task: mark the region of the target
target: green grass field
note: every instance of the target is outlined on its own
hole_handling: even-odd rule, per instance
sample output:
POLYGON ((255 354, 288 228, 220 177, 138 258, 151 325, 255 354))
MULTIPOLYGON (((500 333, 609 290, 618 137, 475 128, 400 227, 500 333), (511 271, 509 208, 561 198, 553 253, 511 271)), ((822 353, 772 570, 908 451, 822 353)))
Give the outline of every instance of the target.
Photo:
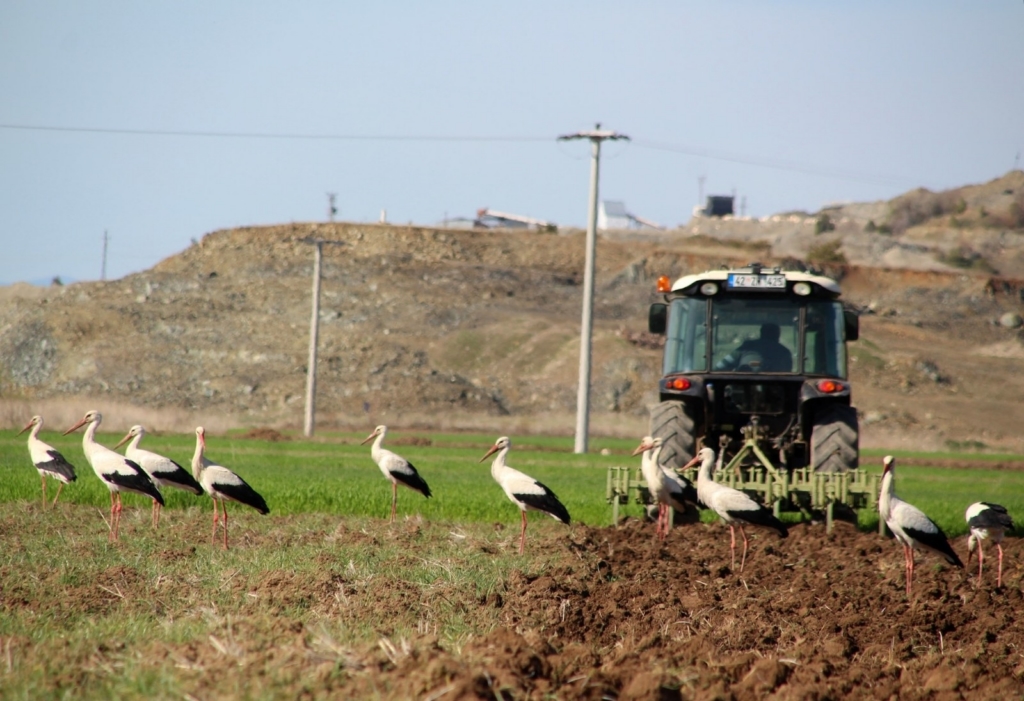
MULTIPOLYGON (((391 488, 371 459, 368 445, 358 445, 365 435, 330 435, 315 441, 288 441, 272 442, 215 436, 207 437, 207 457, 237 472, 266 498, 273 514, 325 513, 341 515, 387 517, 390 508, 391 488)), ((458 522, 476 522, 518 519, 517 511, 490 476, 490 460, 478 463, 496 437, 477 435, 437 435, 414 434, 431 442, 430 446, 389 445, 415 465, 435 495, 430 500, 403 488, 399 490, 399 515, 419 514, 428 519, 458 522)), ((541 481, 558 494, 576 520, 590 524, 607 522, 610 512, 604 500, 607 465, 633 464, 636 458, 627 458, 634 445, 631 441, 595 440, 595 452, 607 447, 619 456, 571 455, 571 441, 548 438, 530 438, 514 442, 509 463, 541 481)), ((0 502, 39 498, 39 477, 31 465, 23 438, 9 434, 0 439, 0 502)), ((65 488, 60 500, 103 507, 109 504, 108 492, 91 471, 82 451, 80 434, 66 437, 45 433, 40 437, 58 449, 76 468, 80 479, 65 488)), ((190 436, 147 436, 142 447, 165 454, 189 469, 195 439, 190 436)), ((174 490, 165 490, 168 509, 197 504, 208 505, 208 500, 174 490)), ((99 442, 113 446, 121 435, 99 435, 99 442)), ((144 497, 125 496, 126 503, 148 504, 144 497)), ((411 437, 395 431, 393 438, 411 437)))
MULTIPOLYGON (((359 444, 364 434, 327 434, 315 440, 262 441, 230 436, 208 436, 208 456, 239 473, 266 498, 273 515, 313 513, 386 518, 390 505, 390 487, 370 458, 369 447, 359 444)), ((518 513, 489 475, 489 461, 478 463, 493 441, 494 436, 395 431, 388 445, 414 463, 435 494, 428 500, 408 490, 399 489, 399 514, 457 523, 514 522, 518 513), (401 440, 413 438, 426 445, 401 445, 401 440)), ((615 465, 637 465, 639 458, 628 456, 637 442, 623 439, 595 439, 589 455, 573 455, 571 438, 541 437, 513 437, 513 449, 508 462, 554 489, 576 521, 593 525, 609 524, 611 511, 605 500, 606 468, 615 465), (606 448, 612 455, 598 454, 606 448)), ((1001 502, 1013 513, 1024 514, 1024 471, 901 466, 897 463, 897 493, 929 514, 951 536, 967 532, 962 513, 970 503, 981 500, 1001 502)), ((24 438, 7 431, 0 439, 0 503, 39 498, 39 479, 28 458, 24 438)), ((46 431, 42 438, 56 447, 75 465, 81 478, 65 488, 60 500, 103 508, 109 505, 108 492, 91 471, 82 453, 80 433, 65 437, 46 431)), ((167 455, 189 468, 195 438, 188 436, 147 436, 143 447, 167 455)), ((167 508, 208 507, 208 499, 166 489, 167 508)), ((861 463, 868 469, 881 471, 881 451, 865 452, 861 463)), ((1020 456, 970 454, 973 462, 1023 460, 1020 456)), ((898 457, 949 459, 953 454, 895 453, 898 457)), ((877 514, 861 513, 859 526, 869 530, 877 525, 877 514)), ((127 505, 149 506, 146 499, 132 495, 125 498, 127 505)), ((622 508, 623 515, 640 516, 641 508, 633 503, 622 508)), ((113 446, 121 435, 99 435, 100 442, 113 446)), ((705 512, 704 521, 715 517, 705 512)))

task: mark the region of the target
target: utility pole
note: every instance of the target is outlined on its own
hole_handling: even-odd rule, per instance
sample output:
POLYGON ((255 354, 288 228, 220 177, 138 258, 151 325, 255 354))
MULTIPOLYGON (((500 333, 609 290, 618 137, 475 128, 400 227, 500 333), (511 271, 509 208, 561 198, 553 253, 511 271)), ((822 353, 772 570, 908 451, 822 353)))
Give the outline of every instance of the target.
POLYGON ((596 123, 594 130, 559 136, 558 141, 590 139, 592 153, 588 221, 586 240, 579 378, 577 404, 577 414, 574 452, 580 454, 587 453, 589 418, 594 282, 594 275, 596 244, 596 225, 597 219, 600 149, 601 143, 605 140, 629 140, 628 136, 607 130, 601 130, 600 123, 596 123))
POLYGON ((337 215, 336 198, 336 193, 327 193, 328 198, 329 202, 328 214, 329 218, 329 222, 333 223, 336 213, 337 215))
POLYGON ((310 244, 315 245, 312 288, 312 312, 311 317, 305 405, 304 426, 304 435, 311 438, 314 433, 315 423, 316 377, 318 342, 321 276, 322 266, 322 250, 324 244, 335 245, 343 245, 343 242, 306 238, 299 241, 310 244))
POLYGON ((101 281, 105 281, 106 279, 107 258, 108 250, 108 231, 104 229, 102 254, 101 273, 101 281))

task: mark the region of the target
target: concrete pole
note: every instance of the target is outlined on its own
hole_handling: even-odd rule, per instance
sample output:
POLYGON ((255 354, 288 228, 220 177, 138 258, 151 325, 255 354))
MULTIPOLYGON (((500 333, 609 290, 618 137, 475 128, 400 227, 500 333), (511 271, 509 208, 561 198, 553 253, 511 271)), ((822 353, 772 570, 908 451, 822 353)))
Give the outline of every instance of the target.
POLYGON ((582 319, 579 382, 578 386, 576 430, 574 452, 578 454, 586 453, 588 448, 591 360, 596 239, 600 150, 601 142, 605 140, 629 140, 628 136, 613 131, 601 130, 599 122, 593 130, 558 136, 559 141, 588 139, 592 146, 592 155, 588 221, 586 240, 582 319))
POLYGON ((592 153, 588 222, 585 246, 585 257, 579 374, 574 452, 578 454, 588 453, 591 365, 595 262, 596 252, 596 227, 598 208, 598 192, 601 139, 591 139, 592 153))
POLYGON ((108 248, 108 231, 104 229, 102 254, 101 275, 101 280, 106 281, 107 258, 108 248))
POLYGON ((312 295, 312 312, 310 326, 309 355, 307 369, 307 379, 304 430, 304 435, 312 438, 315 428, 315 411, 316 377, 319 319, 320 291, 323 241, 318 240, 313 242, 315 246, 315 256, 313 270, 312 295))

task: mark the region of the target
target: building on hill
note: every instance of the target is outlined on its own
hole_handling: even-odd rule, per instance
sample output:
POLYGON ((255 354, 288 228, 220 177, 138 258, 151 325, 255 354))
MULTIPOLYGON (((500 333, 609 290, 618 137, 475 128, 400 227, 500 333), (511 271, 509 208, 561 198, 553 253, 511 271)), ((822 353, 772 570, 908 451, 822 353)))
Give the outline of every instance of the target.
POLYGON ((474 225, 480 228, 515 228, 524 229, 531 228, 543 231, 557 231, 557 224, 531 217, 498 211, 488 208, 482 208, 477 211, 477 216, 474 225))
POLYGON ((659 230, 664 228, 656 223, 629 212, 622 201, 603 200, 599 203, 597 225, 597 230, 655 229, 659 230))

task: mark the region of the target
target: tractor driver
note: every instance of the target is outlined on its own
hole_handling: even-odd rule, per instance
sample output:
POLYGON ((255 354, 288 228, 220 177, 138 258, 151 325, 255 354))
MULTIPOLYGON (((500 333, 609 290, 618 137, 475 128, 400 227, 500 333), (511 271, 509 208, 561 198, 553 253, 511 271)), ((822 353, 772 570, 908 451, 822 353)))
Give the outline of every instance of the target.
POLYGON ((761 326, 759 339, 747 339, 715 365, 715 370, 730 370, 739 369, 764 372, 792 372, 793 358, 791 351, 779 342, 780 334, 780 326, 774 323, 766 323, 761 326))

